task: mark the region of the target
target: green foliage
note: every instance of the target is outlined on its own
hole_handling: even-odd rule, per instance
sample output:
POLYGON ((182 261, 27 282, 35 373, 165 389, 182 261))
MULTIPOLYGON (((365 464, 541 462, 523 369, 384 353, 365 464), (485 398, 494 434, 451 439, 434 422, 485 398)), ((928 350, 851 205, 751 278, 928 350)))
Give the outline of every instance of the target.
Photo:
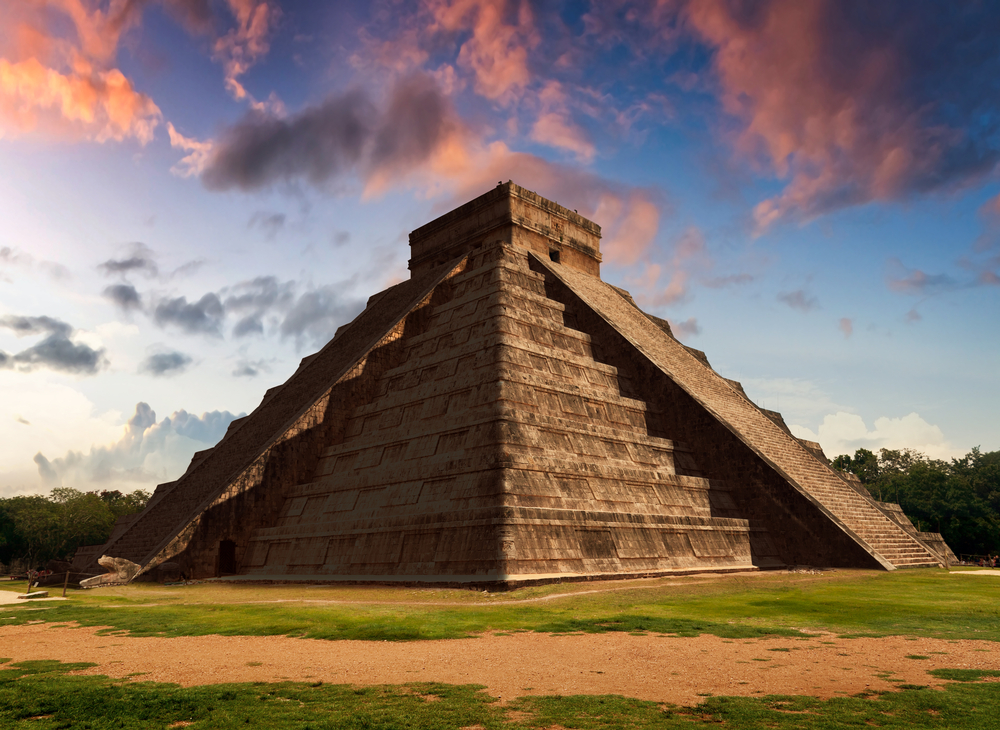
POLYGON ((865 449, 858 449, 853 456, 840 455, 833 462, 833 467, 856 474, 877 500, 898 502, 918 530, 940 532, 956 554, 995 554, 1000 552, 1000 452, 982 453, 975 448, 963 457, 948 462, 928 459, 925 455, 910 449, 897 450, 881 449, 878 456, 865 449))
POLYGON ((70 488, 60 487, 52 490, 50 496, 32 495, 0 499, 0 563, 11 564, 19 561, 29 567, 41 566, 50 559, 69 559, 80 545, 104 543, 108 538, 118 517, 142 511, 150 494, 140 489, 127 495, 117 491, 83 492, 70 488))
POLYGON ((994 683, 952 684, 939 691, 915 686, 896 692, 874 692, 825 700, 804 696, 709 697, 695 707, 678 707, 613 695, 591 696, 523 696, 504 706, 474 685, 457 686, 433 683, 364 687, 294 683, 249 683, 184 687, 171 684, 111 679, 105 676, 70 676, 68 672, 91 665, 50 662, 22 662, 0 670, 0 726, 16 728, 144 728, 189 725, 204 729, 261 727, 278 729, 393 728, 421 729, 475 727, 487 730, 564 727, 581 729, 729 727, 750 729, 767 728, 953 728, 960 730, 996 727, 1000 696, 994 683))

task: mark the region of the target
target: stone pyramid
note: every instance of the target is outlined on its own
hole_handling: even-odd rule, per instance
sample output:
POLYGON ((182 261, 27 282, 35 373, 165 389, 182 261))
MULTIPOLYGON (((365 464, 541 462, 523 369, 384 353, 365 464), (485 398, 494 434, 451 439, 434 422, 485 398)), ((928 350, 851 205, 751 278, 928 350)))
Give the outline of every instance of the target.
POLYGON ((538 195, 509 182, 411 233, 410 279, 371 297, 365 310, 318 353, 305 358, 288 382, 267 391, 257 410, 236 422, 215 448, 198 453, 179 480, 158 487, 146 510, 125 526, 98 553, 136 563, 139 576, 154 577, 169 569, 191 577, 221 576, 265 580, 406 581, 507 586, 544 581, 773 568, 796 564, 882 568, 945 565, 947 548, 904 528, 893 511, 831 469, 816 444, 798 442, 779 416, 754 406, 737 383, 718 376, 701 353, 675 341, 666 322, 641 312, 627 292, 600 281, 599 226, 538 195))

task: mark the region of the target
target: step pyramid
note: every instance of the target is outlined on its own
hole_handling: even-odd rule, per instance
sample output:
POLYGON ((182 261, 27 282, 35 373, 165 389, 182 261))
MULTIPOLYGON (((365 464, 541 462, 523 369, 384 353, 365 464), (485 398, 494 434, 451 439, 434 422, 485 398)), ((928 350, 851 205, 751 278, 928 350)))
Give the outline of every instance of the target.
POLYGON ((236 422, 215 448, 197 454, 178 481, 159 486, 145 511, 121 530, 99 553, 133 561, 148 578, 167 565, 191 577, 220 576, 261 580, 401 581, 510 586, 532 582, 768 568, 800 564, 888 569, 945 564, 946 556, 892 519, 891 510, 830 468, 816 446, 796 440, 778 417, 755 406, 736 383, 716 374, 703 354, 674 340, 667 323, 642 312, 627 293, 600 280, 599 226, 536 194, 509 182, 411 233, 410 279, 372 297, 364 311, 279 387, 268 390, 256 411, 236 422))

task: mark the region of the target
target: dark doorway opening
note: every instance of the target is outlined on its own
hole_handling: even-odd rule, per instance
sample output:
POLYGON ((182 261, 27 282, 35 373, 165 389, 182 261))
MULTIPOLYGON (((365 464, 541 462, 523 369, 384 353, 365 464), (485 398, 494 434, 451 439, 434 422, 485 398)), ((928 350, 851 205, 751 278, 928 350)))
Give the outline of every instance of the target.
POLYGON ((219 545, 219 575, 233 574, 237 572, 236 549, 236 545, 234 541, 230 540, 222 540, 219 545))

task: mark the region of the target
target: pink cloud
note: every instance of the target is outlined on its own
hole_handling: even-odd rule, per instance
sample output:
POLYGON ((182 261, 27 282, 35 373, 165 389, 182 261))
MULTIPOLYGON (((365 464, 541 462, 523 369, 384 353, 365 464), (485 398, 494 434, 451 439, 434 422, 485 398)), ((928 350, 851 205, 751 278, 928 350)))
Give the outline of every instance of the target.
POLYGON ((137 22, 137 15, 126 6, 114 4, 107 12, 79 0, 54 0, 46 6, 28 3, 5 6, 5 21, 12 35, 0 54, 0 134, 35 132, 66 138, 81 138, 101 141, 133 138, 144 144, 150 141, 161 117, 160 110, 149 97, 137 91, 121 71, 110 66, 122 34, 137 22))
POLYGON ((853 320, 845 317, 840 319, 838 326, 840 330, 844 335, 845 338, 850 338, 853 333, 853 320))
POLYGON ((269 52, 269 36, 275 23, 280 16, 280 10, 276 4, 261 0, 227 0, 230 10, 236 21, 236 26, 225 35, 216 39, 213 48, 214 57, 223 65, 226 87, 237 100, 248 99, 255 105, 260 105, 248 93, 239 80, 254 64, 269 52))
POLYGON ((625 277, 630 286, 635 288, 635 293, 640 302, 656 307, 670 305, 684 300, 689 295, 689 284, 693 273, 712 269, 713 262, 708 252, 704 236, 701 230, 694 226, 689 226, 673 243, 669 260, 663 265, 646 261, 640 263, 636 257, 623 262, 629 264, 641 263, 642 269, 641 274, 625 277), (663 272, 669 273, 665 283, 660 280, 663 272))
POLYGON ((148 96, 136 91, 129 80, 117 69, 101 71, 81 62, 65 73, 44 66, 37 60, 33 58, 15 63, 0 58, 0 121, 9 133, 35 131, 62 137, 80 137, 100 141, 134 138, 144 145, 150 141, 161 117, 160 110, 148 96))
POLYGON ((462 43, 458 55, 458 65, 474 74, 476 93, 493 100, 510 101, 517 98, 532 79, 528 66, 528 55, 540 42, 529 3, 519 0, 439 0, 427 0, 426 6, 433 20, 427 32, 444 31, 454 33, 471 31, 471 36, 462 43))
POLYGON ((680 322, 670 320, 671 330, 677 335, 686 337, 695 336, 701 334, 702 330, 696 318, 692 317, 680 322))
POLYGON ((572 121, 565 91, 558 81, 551 80, 546 82, 538 96, 542 109, 532 128, 530 136, 533 141, 573 152, 579 160, 589 162, 595 155, 595 147, 585 132, 572 121))
POLYGON ((683 5, 684 23, 714 49, 713 67, 718 77, 723 108, 744 124, 733 142, 738 152, 789 181, 783 192, 758 204, 753 214, 759 231, 786 217, 809 218, 840 207, 868 202, 900 199, 911 194, 969 184, 994 166, 997 158, 986 131, 980 133, 970 120, 979 118, 984 70, 976 55, 994 42, 971 26, 960 10, 917 15, 904 5, 888 10, 882 5, 857 13, 837 0, 777 0, 741 5, 721 0, 701 0, 683 5), (951 63, 960 89, 934 76, 941 63, 951 63), (966 56, 941 58, 950 47, 967 48, 966 56))

